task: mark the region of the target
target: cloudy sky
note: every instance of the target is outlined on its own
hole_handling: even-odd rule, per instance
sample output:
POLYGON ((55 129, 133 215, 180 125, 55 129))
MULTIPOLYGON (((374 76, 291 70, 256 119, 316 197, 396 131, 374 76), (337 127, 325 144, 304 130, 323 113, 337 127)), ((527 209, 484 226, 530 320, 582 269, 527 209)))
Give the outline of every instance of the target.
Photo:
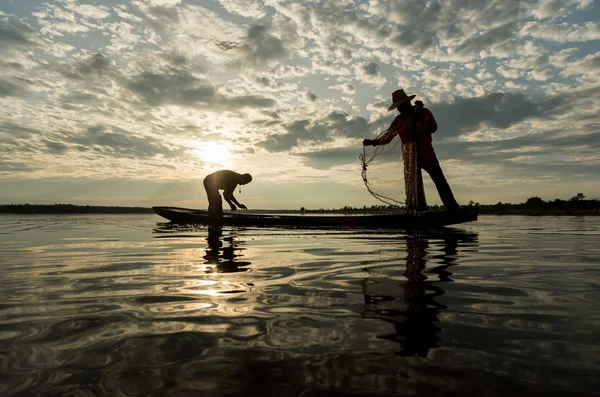
MULTIPOLYGON (((211 171, 226 168, 253 175, 255 180, 236 197, 251 208, 333 208, 376 204, 361 182, 359 159, 363 138, 375 136, 389 126, 395 112, 387 112, 393 90, 400 88, 419 95, 440 124, 433 141, 444 171, 460 203, 522 202, 530 196, 567 199, 582 191, 588 198, 600 197, 600 3, 593 0, 360 0, 301 1, 277 0, 2 0, 0 4, 0 203, 67 203, 109 205, 176 205, 203 208, 207 205, 201 181, 211 171)), ((440 203, 435 189, 426 176, 428 202, 440 203)))

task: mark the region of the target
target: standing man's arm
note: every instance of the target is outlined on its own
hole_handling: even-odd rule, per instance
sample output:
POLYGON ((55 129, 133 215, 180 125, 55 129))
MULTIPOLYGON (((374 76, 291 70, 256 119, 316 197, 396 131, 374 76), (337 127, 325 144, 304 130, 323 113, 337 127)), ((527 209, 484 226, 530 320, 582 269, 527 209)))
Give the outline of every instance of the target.
POLYGON ((410 119, 403 117, 396 117, 392 123, 390 127, 385 133, 385 134, 378 138, 373 140, 369 139, 365 139, 363 142, 363 146, 375 146, 388 144, 393 138, 401 132, 404 128, 408 128, 410 124, 410 119))
POLYGON ((425 108, 424 109, 424 120, 425 124, 423 130, 427 131, 427 132, 432 134, 436 131, 437 131, 438 127, 437 123, 432 113, 429 109, 425 108))

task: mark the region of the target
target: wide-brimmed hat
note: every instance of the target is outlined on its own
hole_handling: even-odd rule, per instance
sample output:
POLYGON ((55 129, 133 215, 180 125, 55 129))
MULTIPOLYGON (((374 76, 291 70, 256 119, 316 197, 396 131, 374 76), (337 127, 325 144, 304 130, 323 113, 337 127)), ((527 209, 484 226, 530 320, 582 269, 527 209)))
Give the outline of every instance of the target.
POLYGON ((417 95, 413 95, 407 96, 403 89, 399 89, 401 90, 397 90, 392 93, 392 101, 393 103, 388 107, 388 111, 390 111, 402 104, 413 99, 417 95))

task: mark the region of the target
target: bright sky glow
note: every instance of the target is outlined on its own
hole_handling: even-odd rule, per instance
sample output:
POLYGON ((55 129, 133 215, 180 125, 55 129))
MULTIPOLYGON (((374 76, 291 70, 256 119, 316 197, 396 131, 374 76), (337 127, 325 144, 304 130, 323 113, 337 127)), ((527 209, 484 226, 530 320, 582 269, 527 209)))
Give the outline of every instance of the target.
MULTIPOLYGON (((238 198, 250 208, 328 208, 377 204, 362 185, 358 158, 363 138, 375 136, 389 126, 395 114, 386 110, 394 90, 401 88, 423 100, 439 122, 439 130, 434 135, 434 147, 459 203, 521 202, 534 195, 547 199, 569 198, 582 191, 589 198, 600 196, 600 12, 598 2, 589 0, 442 0, 317 0, 309 1, 273 0, 36 0, 0 2, 0 203, 68 203, 110 205, 173 205, 207 207, 201 180, 215 169, 228 168, 255 177, 238 198)), ((428 203, 440 203, 436 191, 425 175, 428 203)))
POLYGON ((209 142, 210 143, 200 143, 197 145, 198 151, 197 149, 196 154, 199 160, 221 168, 224 167, 228 167, 230 164, 230 152, 229 148, 221 144, 209 142))

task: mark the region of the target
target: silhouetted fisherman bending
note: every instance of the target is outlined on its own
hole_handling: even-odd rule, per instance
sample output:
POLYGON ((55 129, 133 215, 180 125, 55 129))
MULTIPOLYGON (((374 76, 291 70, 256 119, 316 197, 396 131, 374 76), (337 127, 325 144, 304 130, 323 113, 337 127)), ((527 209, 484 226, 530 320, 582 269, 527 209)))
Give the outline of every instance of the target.
POLYGON ((222 217, 222 199, 219 190, 223 190, 223 196, 224 198, 230 206, 231 210, 237 210, 236 206, 243 209, 247 209, 247 207, 237 201, 233 194, 235 188, 239 185, 246 185, 252 181, 252 176, 249 174, 239 174, 233 171, 227 170, 220 170, 208 175, 204 179, 203 183, 206 191, 209 204, 208 210, 211 215, 222 217))

